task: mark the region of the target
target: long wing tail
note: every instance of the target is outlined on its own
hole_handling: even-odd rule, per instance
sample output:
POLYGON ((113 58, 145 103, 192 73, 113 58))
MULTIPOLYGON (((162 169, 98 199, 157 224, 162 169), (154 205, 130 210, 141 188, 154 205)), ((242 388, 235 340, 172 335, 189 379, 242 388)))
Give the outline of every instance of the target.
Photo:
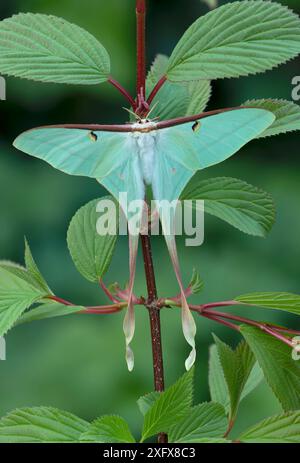
POLYGON ((129 371, 132 371, 134 367, 134 355, 132 350, 130 344, 134 336, 135 328, 135 316, 133 298, 133 290, 135 278, 136 270, 136 263, 138 248, 139 236, 133 235, 129 233, 129 261, 130 275, 128 292, 129 294, 127 311, 124 320, 123 325, 123 329, 125 337, 126 347, 126 360, 129 371))
POLYGON ((126 360, 129 371, 132 371, 134 366, 134 356, 130 344, 133 338, 135 330, 135 318, 134 309, 133 292, 136 270, 136 263, 139 239, 139 234, 142 224, 144 198, 145 194, 144 184, 139 169, 139 160, 138 156, 134 156, 134 146, 132 146, 132 153, 120 166, 116 168, 112 174, 103 179, 99 180, 113 195, 119 203, 121 209, 125 215, 128 223, 129 245, 129 269, 128 306, 123 325, 123 330, 125 335, 126 347, 126 360), (136 208, 133 203, 137 201, 136 208), (134 208, 131 210, 130 205, 134 208))
POLYGON ((180 290, 181 294, 182 316, 182 325, 184 337, 192 349, 188 357, 185 362, 186 369, 189 370, 194 364, 196 357, 196 348, 195 343, 196 329, 196 325, 187 302, 184 290, 177 251, 175 235, 175 217, 165 213, 163 209, 160 213, 161 222, 166 242, 180 290))

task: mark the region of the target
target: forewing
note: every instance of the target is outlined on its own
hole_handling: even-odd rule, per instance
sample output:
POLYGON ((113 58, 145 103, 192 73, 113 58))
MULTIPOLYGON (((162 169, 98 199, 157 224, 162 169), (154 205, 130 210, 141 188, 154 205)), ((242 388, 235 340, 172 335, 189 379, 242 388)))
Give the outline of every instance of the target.
POLYGON ((97 178, 104 178, 129 157, 131 153, 131 141, 130 134, 100 131, 94 132, 82 129, 52 128, 38 128, 22 133, 14 142, 14 146, 18 149, 32 156, 36 157, 45 161, 54 167, 68 174, 92 177, 97 178))
POLYGON ((274 122, 275 116, 271 112, 259 109, 250 109, 245 108, 231 111, 204 118, 199 121, 191 122, 161 130, 160 135, 159 153, 182 164, 185 167, 194 171, 200 170, 221 162, 225 160, 234 154, 250 141, 255 138, 274 122))

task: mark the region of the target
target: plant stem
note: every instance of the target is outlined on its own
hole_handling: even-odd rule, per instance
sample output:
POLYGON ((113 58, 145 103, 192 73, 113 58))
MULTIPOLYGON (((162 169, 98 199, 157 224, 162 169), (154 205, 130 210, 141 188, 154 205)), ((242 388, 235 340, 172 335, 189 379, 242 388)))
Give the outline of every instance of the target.
POLYGON ((284 336, 277 331, 276 326, 259 322, 246 318, 235 315, 230 314, 216 311, 208 310, 200 306, 189 305, 190 309, 197 312, 204 317, 208 318, 232 328, 239 330, 238 326, 227 321, 230 320, 255 327, 279 340, 284 343, 290 347, 293 347, 293 342, 289 339, 284 336))
POLYGON ((154 270, 150 237, 146 235, 141 235, 142 248, 148 294, 148 298, 146 302, 146 307, 149 309, 152 342, 153 360, 154 378, 155 390, 160 392, 164 390, 164 375, 163 368, 162 347, 161 338, 160 315, 160 310, 157 304, 157 295, 155 275, 154 270))
POLYGON ((153 89, 150 94, 147 100, 147 103, 150 105, 161 88, 165 83, 167 79, 166 75, 165 77, 164 75, 158 82, 153 89))
POLYGON ((215 315, 204 311, 200 314, 204 317, 216 322, 232 329, 236 331, 239 331, 239 329, 238 325, 235 325, 235 324, 223 319, 216 316, 215 315))
POLYGON ((75 305, 71 302, 56 296, 52 295, 50 296, 48 296, 47 299, 49 299, 67 306, 70 306, 75 305))
MULTIPOLYGON (((148 295, 148 299, 146 302, 146 306, 149 312, 152 347, 153 363, 154 379, 155 391, 161 392, 164 391, 164 373, 163 362, 162 345, 161 334, 160 313, 160 309, 158 304, 156 284, 150 237, 147 235, 141 235, 142 248, 148 295)), ((158 443, 167 443, 167 434, 161 433, 158 437, 158 443)))
POLYGON ((103 280, 101 279, 100 278, 99 284, 105 294, 110 300, 112 302, 115 304, 119 303, 120 301, 116 298, 113 295, 110 291, 106 286, 103 280))
MULTIPOLYGON (((122 310, 127 306, 127 302, 117 301, 116 302, 116 303, 108 305, 94 306, 87 306, 80 312, 85 314, 89 313, 106 314, 110 314, 118 312, 122 310)), ((47 297, 47 299, 51 300, 66 306, 76 306, 76 304, 56 296, 52 295, 47 297)))
POLYGON ((233 419, 230 419, 229 422, 228 427, 223 437, 226 438, 228 437, 230 433, 234 426, 235 422, 233 419))
MULTIPOLYGON (((160 313, 157 297, 157 292, 150 237, 143 234, 141 238, 145 271, 148 294, 148 298, 146 302, 146 306, 149 312, 152 345, 153 365, 155 391, 162 392, 164 389, 164 375, 161 334, 160 313)), ((146 41, 145 37, 146 33, 146 0, 136 0, 137 36, 137 100, 145 98, 146 76, 146 41)), ((167 443, 167 434, 161 433, 158 437, 158 443, 167 443)))
POLYGON ((111 77, 108 80, 108 82, 116 88, 126 99, 130 104, 134 111, 136 108, 136 103, 133 98, 125 88, 117 81, 111 77))
POLYGON ((141 95, 145 96, 146 69, 146 41, 145 37, 146 27, 146 0, 136 0, 136 7, 137 29, 137 83, 137 95, 141 95))

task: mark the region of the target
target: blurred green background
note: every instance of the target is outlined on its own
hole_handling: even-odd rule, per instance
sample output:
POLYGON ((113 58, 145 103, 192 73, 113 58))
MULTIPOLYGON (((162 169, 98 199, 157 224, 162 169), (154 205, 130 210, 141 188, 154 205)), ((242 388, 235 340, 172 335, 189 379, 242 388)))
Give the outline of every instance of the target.
MULTIPOLYGON (((69 221, 79 207, 104 193, 97 183, 84 178, 68 177, 40 161, 29 157, 11 148, 12 139, 24 130, 36 126, 56 123, 123 122, 126 118, 123 98, 108 84, 86 87, 36 83, 10 78, 7 82, 7 102, 1 102, 0 173, 1 177, 0 236, 0 258, 23 262, 23 236, 27 236, 38 264, 56 294, 80 304, 103 304, 105 299, 97 286, 84 281, 75 269, 67 250, 65 239, 69 221)), ((38 322, 18 327, 7 335, 7 362, 0 362, 0 416, 17 407, 48 405, 68 410, 90 420, 103 413, 117 413, 127 418, 136 432, 142 420, 135 404, 136 398, 153 389, 148 313, 140 307, 137 311, 137 329, 133 345, 136 358, 135 370, 129 375, 124 360, 124 341, 122 333, 122 314, 110 316, 75 316, 38 322)), ((197 267, 206 283, 205 291, 195 299, 198 303, 229 298, 246 292, 279 290, 299 292, 300 222, 298 215, 299 181, 298 134, 290 134, 252 143, 232 159, 203 173, 203 178, 226 175, 241 178, 270 192, 275 198, 278 213, 276 225, 266 240, 246 236, 217 219, 206 217, 206 242, 201 248, 179 248, 185 281, 188 282, 193 266, 197 267)), ((0 5, 0 19, 21 11, 59 15, 87 29, 101 41, 112 55, 112 75, 133 91, 135 84, 135 29, 134 0, 14 0, 0 5)), ((208 9, 200 0, 150 0, 148 23, 148 60, 150 65, 157 52, 169 54, 188 25, 208 9)), ((292 77, 299 74, 299 61, 295 60, 266 74, 253 77, 220 81, 213 84, 214 93, 208 108, 238 105, 250 97, 275 97, 291 99, 292 77)), ((171 384, 184 370, 184 360, 189 352, 181 331, 179 311, 162 312, 162 324, 166 383, 171 384)), ((234 345, 240 339, 228 329, 198 318, 197 340, 198 352, 196 375, 197 400, 208 400, 207 373, 208 348, 212 341, 211 332, 234 345)), ((236 431, 280 409, 267 384, 262 384, 242 405, 236 431)), ((164 243, 160 238, 154 238, 154 255, 160 295, 172 295, 178 291, 164 243)), ((121 238, 106 282, 125 282, 128 276, 127 253, 127 239, 121 238)), ((245 314, 295 326, 300 323, 279 313, 244 309, 245 314)), ((137 294, 146 294, 142 262, 140 257, 136 289, 137 294)), ((300 12, 299 0, 281 2, 300 12)))

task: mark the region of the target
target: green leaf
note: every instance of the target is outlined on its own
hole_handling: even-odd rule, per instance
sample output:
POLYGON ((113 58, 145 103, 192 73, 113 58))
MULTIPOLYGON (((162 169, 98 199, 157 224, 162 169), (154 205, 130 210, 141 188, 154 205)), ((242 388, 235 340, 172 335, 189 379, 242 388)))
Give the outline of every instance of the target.
POLYGON ((161 393, 159 392, 152 392, 148 394, 139 398, 137 402, 139 408, 142 414, 145 415, 148 411, 154 404, 155 401, 159 398, 161 393))
POLYGON ((253 426, 243 433, 238 439, 239 441, 249 443, 300 443, 300 411, 295 412, 290 412, 268 418, 253 426))
POLYGON ((299 17, 287 8, 279 4, 260 0, 238 1, 222 6, 195 21, 182 37, 173 52, 168 65, 167 76, 170 81, 182 81, 202 79, 210 80, 219 78, 244 76, 268 70, 297 56, 300 52, 300 24, 299 17))
POLYGON ((256 388, 262 381, 264 377, 263 372, 258 363, 259 362, 255 362, 242 393, 241 396, 240 402, 256 388))
POLYGON ((149 86, 148 90, 151 91, 152 89, 159 80, 165 75, 168 65, 169 57, 165 55, 161 54, 157 54, 155 58, 148 73, 147 78, 147 85, 149 86))
POLYGON ((41 290, 46 292, 50 294, 52 294, 52 292, 46 282, 44 278, 38 268, 34 260, 28 243, 25 237, 25 262, 26 268, 29 273, 34 279, 36 283, 36 286, 40 288, 41 290))
POLYGON ((81 435, 81 441, 85 442, 110 443, 134 443, 136 442, 130 431, 129 427, 126 421, 122 418, 118 416, 104 416, 97 419, 91 423, 87 431, 81 435))
POLYGON ((193 269, 193 272, 191 280, 188 286, 189 287, 192 294, 198 294, 203 291, 204 286, 204 282, 200 276, 199 272, 195 269, 193 269))
MULTIPOLYGON (((70 224, 67 236, 67 240, 70 253, 77 269, 87 280, 94 282, 98 282, 108 269, 112 258, 117 238, 117 236, 108 234, 104 236, 98 234, 96 226, 99 215, 96 209, 98 203, 100 199, 97 199, 90 202, 77 211, 70 224)), ((103 199, 112 199, 112 197, 108 197, 103 199)))
MULTIPOLYGON (((159 117, 161 119, 168 119, 193 115, 200 113, 204 110, 210 98, 211 92, 211 86, 209 81, 196 81, 182 84, 166 82, 155 97, 152 104, 153 110, 151 113, 151 118, 159 117)), ((168 64, 168 57, 164 55, 157 55, 148 74, 146 86, 147 94, 148 96, 156 84, 166 73, 168 64)))
POLYGON ((261 100, 249 100, 245 102, 242 106, 265 109, 271 111, 276 117, 276 119, 271 126, 267 127, 269 128, 256 138, 262 138, 276 135, 290 132, 300 130, 300 106, 290 101, 285 100, 269 99, 263 99, 261 100))
MULTIPOLYGON (((231 412, 230 411, 230 401, 228 389, 225 378, 224 373, 220 361, 217 348, 215 344, 210 347, 209 364, 209 387, 212 401, 219 403, 223 406, 227 413, 231 412)), ((247 381, 243 389, 241 394, 239 404, 248 395, 260 384, 263 379, 263 373, 257 361, 252 369, 247 381)))
POLYGON ((148 438, 160 432, 168 432, 171 426, 175 424, 180 419, 184 417, 189 411, 192 404, 193 396, 193 382, 194 370, 193 368, 186 373, 173 385, 167 388, 165 392, 161 393, 159 397, 145 415, 142 436, 142 442, 148 438))
POLYGON ((248 345, 244 342, 240 343, 237 347, 235 351, 233 350, 226 344, 214 336, 217 348, 219 358, 228 390, 230 401, 230 411, 229 418, 234 421, 237 414, 238 408, 241 401, 243 391, 255 363, 255 359, 248 345))
POLYGON ((209 350, 209 387, 211 399, 214 402, 221 404, 228 413, 230 409, 230 402, 228 389, 225 378, 221 363, 219 357, 217 346, 214 343, 209 350))
POLYGON ((48 294, 31 285, 28 282, 3 268, 0 267, 0 336, 2 336, 12 327, 23 312, 33 304, 47 295, 48 294))
POLYGON ((77 313, 85 309, 84 307, 78 306, 73 306, 65 305, 55 302, 46 303, 41 305, 26 312, 17 320, 16 325, 44 319, 57 317, 64 316, 77 313))
POLYGON ((81 434, 87 430, 89 423, 81 419, 70 413, 52 408, 48 407, 37 407, 35 408, 24 408, 13 411, 0 420, 0 442, 5 443, 40 443, 55 442, 59 443, 78 442, 81 434))
POLYGON ((170 429, 169 434, 169 443, 195 443, 205 438, 218 438, 223 436, 226 431, 228 424, 224 409, 220 404, 211 402, 209 403, 203 403, 192 408, 188 415, 177 424, 170 429))
MULTIPOLYGON (((170 119, 182 116, 184 115, 188 104, 188 93, 185 85, 175 84, 168 82, 166 82, 155 97, 152 104, 151 118, 158 117, 162 119, 170 119)), ((155 85, 165 74, 168 62, 168 56, 158 54, 155 59, 148 74, 146 82, 146 94, 149 96, 155 85)))
POLYGON ((241 326, 240 330, 249 345, 260 365, 264 373, 266 379, 285 411, 292 410, 296 410, 300 408, 300 397, 299 393, 300 387, 300 362, 297 362, 292 359, 292 349, 282 342, 256 328, 247 326, 241 326))
POLYGON ((282 292, 262 292, 258 293, 252 293, 244 295, 238 296, 235 300, 244 304, 261 307, 263 308, 279 310, 295 314, 300 316, 300 296, 295 294, 282 292))
POLYGON ((20 13, 0 22, 0 74, 19 77, 37 81, 73 84, 96 84, 107 81, 110 71, 110 59, 105 49, 93 36, 83 29, 61 18, 42 14, 20 13))
POLYGON ((12 274, 15 269, 20 270, 26 272, 27 272, 27 269, 25 267, 18 263, 8 260, 0 260, 0 265, 3 269, 5 267, 7 270, 12 269, 12 274))
MULTIPOLYGON (((274 203, 271 196, 267 193, 241 180, 228 177, 220 177, 199 181, 199 177, 196 175, 183 192, 181 196, 181 200, 204 200, 204 204, 205 212, 215 216, 228 223, 242 232, 252 235, 262 237, 266 236, 271 229, 275 221, 275 210, 274 203)), ((195 202, 192 207, 197 207, 195 202)))
POLYGON ((16 263, 9 261, 0 261, 0 268, 2 268, 12 274, 23 280, 33 286, 39 290, 40 290, 40 284, 37 283, 34 277, 30 274, 26 268, 16 263))
POLYGON ((211 94, 212 89, 210 81, 201 80, 199 81, 195 81, 187 83, 186 84, 189 96, 189 103, 185 112, 184 116, 192 116, 200 113, 204 111, 209 101, 211 94))

